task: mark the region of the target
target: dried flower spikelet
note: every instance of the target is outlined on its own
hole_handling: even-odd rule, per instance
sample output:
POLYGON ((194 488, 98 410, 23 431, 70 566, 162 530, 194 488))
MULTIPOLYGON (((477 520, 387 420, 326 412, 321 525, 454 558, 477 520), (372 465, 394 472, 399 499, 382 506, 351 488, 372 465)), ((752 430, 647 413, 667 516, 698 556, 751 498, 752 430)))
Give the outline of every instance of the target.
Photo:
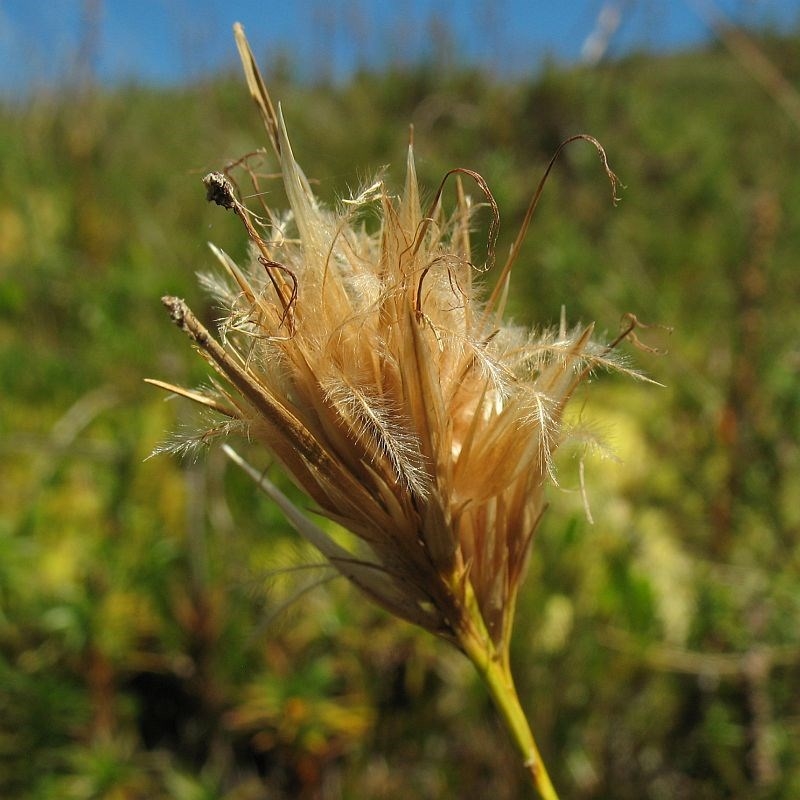
POLYGON ((516 596, 526 568, 533 535, 544 507, 543 492, 562 433, 562 412, 577 385, 597 364, 614 364, 610 348, 593 344, 591 327, 534 334, 501 321, 512 258, 508 262, 494 293, 484 302, 478 296, 469 237, 474 207, 465 193, 461 175, 477 182, 491 212, 490 257, 496 235, 497 209, 483 178, 466 170, 444 180, 431 205, 423 210, 410 146, 402 195, 393 197, 380 180, 334 211, 320 204, 294 158, 282 115, 273 108, 240 28, 236 32, 251 91, 261 111, 279 162, 291 214, 281 216, 270 208, 260 219, 242 206, 234 183, 224 173, 207 176, 209 197, 239 215, 253 243, 253 261, 244 269, 214 247, 228 280, 206 279, 229 313, 216 340, 178 298, 164 298, 176 323, 186 331, 223 379, 210 391, 190 391, 153 381, 211 408, 227 421, 219 430, 226 435, 236 425, 268 450, 324 514, 353 533, 358 546, 349 551, 302 514, 261 475, 255 475, 303 535, 315 544, 339 571, 390 612, 458 643, 467 631, 489 637, 499 652, 507 649, 516 596), (446 180, 456 187, 454 209, 446 211, 441 197, 446 180), (365 211, 380 218, 378 227, 365 224, 365 211))

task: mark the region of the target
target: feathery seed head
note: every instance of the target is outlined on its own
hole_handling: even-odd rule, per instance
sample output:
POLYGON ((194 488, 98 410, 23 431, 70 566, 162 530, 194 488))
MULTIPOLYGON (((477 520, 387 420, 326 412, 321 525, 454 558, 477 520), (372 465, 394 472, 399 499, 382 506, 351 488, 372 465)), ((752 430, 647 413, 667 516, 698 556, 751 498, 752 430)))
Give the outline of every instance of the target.
POLYGON ((176 323, 187 332, 223 380, 208 391, 196 392, 154 382, 197 401, 224 418, 223 435, 237 427, 265 446, 325 515, 353 532, 361 548, 348 551, 303 515, 265 478, 255 475, 301 533, 315 544, 337 569, 388 611, 458 643, 466 633, 488 636, 499 652, 507 650, 517 592, 524 574, 534 532, 544 508, 543 492, 561 436, 564 405, 590 369, 609 360, 609 349, 591 341, 592 327, 535 334, 501 321, 513 252, 494 293, 483 302, 476 287, 469 233, 475 208, 465 191, 465 179, 475 182, 492 214, 489 254, 491 260, 499 215, 484 179, 468 170, 455 170, 445 180, 455 184, 455 207, 448 212, 442 200, 444 180, 431 205, 423 210, 410 146, 404 188, 397 198, 379 180, 332 211, 320 204, 294 158, 280 110, 274 110, 240 28, 236 34, 252 94, 262 114, 280 166, 290 213, 282 217, 269 208, 261 218, 243 207, 231 177, 214 173, 205 179, 209 198, 238 214, 254 246, 250 265, 241 267, 212 245, 227 279, 205 278, 205 283, 228 310, 217 340, 179 299, 163 299, 176 323), (365 211, 377 212, 379 226, 374 230, 363 223, 365 211))

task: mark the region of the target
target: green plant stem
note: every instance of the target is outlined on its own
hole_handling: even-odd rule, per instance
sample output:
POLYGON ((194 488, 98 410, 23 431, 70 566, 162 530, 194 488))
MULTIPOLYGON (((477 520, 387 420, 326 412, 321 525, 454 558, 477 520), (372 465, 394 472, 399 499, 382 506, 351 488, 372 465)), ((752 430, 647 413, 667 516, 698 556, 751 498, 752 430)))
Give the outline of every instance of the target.
POLYGON ((532 731, 520 703, 508 662, 491 644, 481 641, 481 637, 474 635, 464 635, 461 640, 461 645, 483 679, 513 741, 523 758, 523 764, 542 800, 558 800, 558 796, 553 786, 534 739, 532 731))

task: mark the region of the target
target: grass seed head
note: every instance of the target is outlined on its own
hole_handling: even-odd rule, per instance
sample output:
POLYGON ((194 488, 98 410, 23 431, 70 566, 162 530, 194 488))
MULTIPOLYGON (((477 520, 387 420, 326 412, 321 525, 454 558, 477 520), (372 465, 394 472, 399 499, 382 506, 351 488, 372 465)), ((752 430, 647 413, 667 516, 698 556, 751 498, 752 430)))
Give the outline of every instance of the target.
POLYGON ((299 528, 345 576, 392 613, 458 643, 468 629, 490 639, 496 648, 507 651, 515 601, 544 504, 543 493, 562 434, 562 413, 575 388, 593 367, 610 360, 609 350, 592 342, 592 327, 535 334, 502 321, 502 305, 517 247, 500 275, 499 287, 487 300, 481 298, 475 275, 490 266, 499 213, 487 185, 477 173, 456 169, 444 179, 455 183, 454 208, 445 210, 441 186, 428 208, 421 205, 412 147, 408 151, 404 189, 395 197, 380 179, 333 210, 319 202, 293 154, 282 115, 272 104, 240 27, 236 34, 251 92, 262 114, 284 183, 289 214, 265 207, 259 216, 244 207, 230 175, 214 173, 205 179, 209 198, 238 214, 253 244, 250 263, 242 267, 213 247, 226 279, 205 279, 228 312, 215 339, 178 298, 164 298, 171 315, 224 380, 205 393, 158 383, 201 403, 228 421, 218 429, 226 434, 236 425, 268 450, 325 515, 354 533, 357 546, 348 551, 301 514, 270 484, 263 484, 299 528), (492 214, 488 262, 480 268, 473 263, 470 234, 476 207, 465 192, 466 179, 475 183, 492 214), (369 215, 378 217, 378 225, 364 224, 369 215))

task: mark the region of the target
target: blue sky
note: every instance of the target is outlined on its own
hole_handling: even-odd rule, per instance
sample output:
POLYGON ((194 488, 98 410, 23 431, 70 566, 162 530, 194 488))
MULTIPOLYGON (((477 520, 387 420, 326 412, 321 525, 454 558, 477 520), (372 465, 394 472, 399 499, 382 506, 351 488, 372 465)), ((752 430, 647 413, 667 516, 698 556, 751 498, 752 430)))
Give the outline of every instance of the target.
POLYGON ((242 21, 257 55, 286 54, 302 76, 343 78, 360 65, 378 65, 392 61, 414 61, 431 49, 431 42, 444 38, 437 31, 448 30, 452 45, 463 61, 482 64, 496 71, 513 74, 534 73, 546 56, 568 61, 580 60, 598 27, 599 14, 604 7, 617 7, 621 13, 606 53, 614 56, 633 48, 668 50, 707 40, 710 33, 698 10, 713 5, 734 22, 796 29, 800 20, 800 0, 565 0, 306 0, 302 2, 263 0, 0 0, 0 94, 21 94, 30 86, 55 83, 73 73, 83 44, 90 42, 94 72, 106 83, 133 78, 141 82, 172 83, 195 78, 236 62, 231 30, 233 21, 242 21), (86 9, 93 9, 94 26, 86 25, 86 9))

